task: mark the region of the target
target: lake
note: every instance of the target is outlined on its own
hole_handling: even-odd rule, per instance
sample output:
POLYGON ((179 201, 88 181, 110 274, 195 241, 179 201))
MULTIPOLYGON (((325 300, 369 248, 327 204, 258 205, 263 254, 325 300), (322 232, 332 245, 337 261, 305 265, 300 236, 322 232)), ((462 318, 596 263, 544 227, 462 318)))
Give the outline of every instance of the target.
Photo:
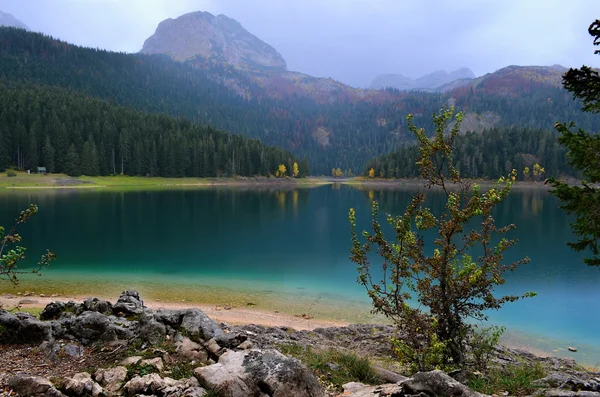
MULTIPOLYGON (((17 290, 3 283, 0 291, 13 293, 24 290, 116 297, 122 289, 137 289, 146 297, 155 299, 199 301, 218 304, 244 305, 251 303, 268 310, 277 310, 339 320, 368 322, 379 320, 371 315, 365 291, 356 282, 356 266, 349 261, 349 239, 348 208, 356 207, 359 229, 369 228, 371 199, 379 200, 382 211, 401 214, 415 191, 411 189, 377 191, 338 185, 284 190, 229 188, 215 189, 183 189, 136 191, 34 190, 0 192, 0 225, 8 226, 19 211, 32 203, 39 204, 40 212, 21 229, 29 260, 34 260, 48 247, 57 253, 58 260, 38 278, 25 277, 17 290)), ((490 313, 491 322, 508 327, 507 340, 558 355, 570 356, 592 365, 600 363, 600 269, 587 267, 582 262, 583 255, 571 251, 565 244, 573 239, 568 219, 558 207, 557 200, 541 189, 513 190, 496 214, 497 225, 516 223, 519 243, 506 255, 509 262, 528 255, 532 261, 510 274, 500 292, 519 294, 531 290, 538 292, 538 297, 507 305, 500 311, 490 313), (568 345, 576 345, 581 351, 572 354, 566 351, 568 345)), ((433 208, 442 208, 441 193, 429 192, 429 201, 433 208)))

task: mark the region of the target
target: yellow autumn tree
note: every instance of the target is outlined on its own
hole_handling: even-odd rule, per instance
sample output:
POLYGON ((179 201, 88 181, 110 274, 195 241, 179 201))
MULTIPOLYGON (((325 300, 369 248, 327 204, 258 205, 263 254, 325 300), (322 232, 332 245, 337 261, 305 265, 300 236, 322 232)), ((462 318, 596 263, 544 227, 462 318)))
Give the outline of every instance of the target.
POLYGON ((293 174, 292 174, 294 178, 298 176, 299 174, 299 167, 297 163, 295 161, 293 164, 293 174))
POLYGON ((369 172, 368 176, 369 174, 369 178, 374 178, 375 176, 375 172, 374 168, 370 168, 369 172))
POLYGON ((534 180, 539 180, 541 176, 541 175, 545 173, 545 169, 542 167, 537 163, 533 166, 533 171, 534 180))
POLYGON ((335 171, 335 176, 338 177, 342 177, 344 175, 343 171, 339 168, 338 167, 335 171))
POLYGON ((523 171, 523 175, 525 180, 529 179, 530 171, 529 167, 526 166, 523 171))
POLYGON ((275 174, 275 176, 279 178, 280 177, 284 177, 287 171, 287 169, 284 164, 280 164, 275 174))

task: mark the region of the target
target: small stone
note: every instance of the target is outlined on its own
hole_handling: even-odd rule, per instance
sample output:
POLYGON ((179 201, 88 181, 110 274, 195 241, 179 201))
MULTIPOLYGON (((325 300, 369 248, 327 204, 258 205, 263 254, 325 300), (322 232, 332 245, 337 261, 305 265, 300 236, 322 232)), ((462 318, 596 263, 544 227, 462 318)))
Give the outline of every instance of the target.
POLYGON ((46 295, 41 293, 41 294, 38 295, 41 297, 46 297, 46 295))
POLYGON ((155 358, 142 360, 140 363, 141 366, 150 366, 154 368, 158 371, 160 372, 163 370, 164 366, 162 358, 158 357, 155 358))
POLYGON ((253 343, 249 340, 246 340, 237 346, 237 348, 244 350, 247 350, 252 348, 253 347, 253 343))
POLYGON ((574 347, 570 346, 569 345, 568 350, 572 352, 577 352, 578 349, 574 347))
POLYGON ((118 391, 124 382, 127 378, 127 368, 121 366, 116 367, 108 369, 98 369, 95 374, 96 381, 100 383, 109 393, 114 393, 118 391))
POLYGON ((121 361, 121 365, 124 366, 134 365, 139 363, 143 358, 144 357, 138 356, 130 356, 132 357, 128 357, 121 361))

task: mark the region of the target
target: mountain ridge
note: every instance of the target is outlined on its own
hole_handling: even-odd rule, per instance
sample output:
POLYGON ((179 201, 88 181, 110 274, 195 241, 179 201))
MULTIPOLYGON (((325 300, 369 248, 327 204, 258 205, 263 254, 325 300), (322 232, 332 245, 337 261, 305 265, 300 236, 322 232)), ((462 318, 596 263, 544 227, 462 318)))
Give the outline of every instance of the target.
POLYGON ((28 30, 30 30, 27 25, 26 25, 11 14, 0 11, 0 26, 14 27, 17 28, 28 30))
POLYGON ((146 40, 141 51, 142 53, 151 54, 163 53, 178 61, 184 61, 198 56, 225 62, 241 69, 259 69, 264 68, 286 71, 287 67, 286 62, 277 50, 246 30, 238 21, 221 14, 216 16, 207 12, 200 11, 185 14, 175 19, 170 18, 160 22, 154 34, 146 40))
POLYGON ((475 74, 468 68, 463 67, 449 73, 443 70, 438 70, 414 79, 398 74, 384 74, 376 76, 369 88, 374 89, 394 88, 403 91, 418 90, 433 91, 437 91, 439 88, 458 80, 471 80, 476 78, 475 74))

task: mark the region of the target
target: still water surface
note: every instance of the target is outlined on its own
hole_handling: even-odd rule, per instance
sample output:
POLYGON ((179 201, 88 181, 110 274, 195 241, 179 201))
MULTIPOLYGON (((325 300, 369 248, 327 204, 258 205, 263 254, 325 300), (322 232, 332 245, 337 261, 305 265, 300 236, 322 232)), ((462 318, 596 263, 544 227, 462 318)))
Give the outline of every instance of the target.
MULTIPOLYGON (((0 194, 0 225, 8 225, 18 211, 32 202, 39 204, 40 212, 21 231, 31 260, 48 247, 57 253, 59 260, 33 283, 26 281, 21 288, 71 289, 81 294, 112 294, 124 288, 136 288, 151 297, 165 299, 200 299, 220 304, 254 302, 260 306, 353 321, 370 321, 364 290, 356 282, 356 267, 348 260, 350 243, 347 214, 350 207, 357 208, 359 228, 368 228, 371 199, 379 200, 382 211, 401 214, 415 190, 375 191, 335 185, 316 188, 281 191, 236 189, 185 189, 123 192, 57 191, 17 191, 0 194)), ((489 313, 493 323, 507 326, 516 340, 553 353, 567 355, 564 349, 570 344, 582 347, 574 357, 591 364, 600 363, 600 269, 583 266, 581 255, 568 249, 564 243, 572 240, 568 219, 558 208, 555 198, 540 190, 515 190, 496 212, 497 225, 516 223, 519 243, 506 257, 511 261, 528 255, 532 261, 509 275, 500 292, 519 294, 531 290, 538 292, 538 297, 507 305, 502 311, 489 313)), ((442 195, 429 192, 430 205, 441 209, 442 195)))

